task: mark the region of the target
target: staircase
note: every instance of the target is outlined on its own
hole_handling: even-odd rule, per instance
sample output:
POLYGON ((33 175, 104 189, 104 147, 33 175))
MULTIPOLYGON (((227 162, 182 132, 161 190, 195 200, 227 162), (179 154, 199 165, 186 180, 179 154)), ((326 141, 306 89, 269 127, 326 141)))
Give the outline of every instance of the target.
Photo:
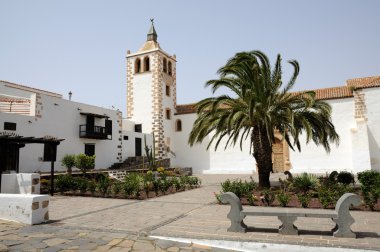
MULTIPOLYGON (((146 157, 140 156, 136 156, 138 157, 128 157, 124 162, 120 163, 115 163, 110 167, 107 169, 117 170, 138 171, 144 170, 148 170, 149 164, 148 165, 148 160, 146 157)), ((166 168, 170 167, 170 159, 168 158, 166 159, 156 160, 156 163, 157 167, 162 167, 166 168)))

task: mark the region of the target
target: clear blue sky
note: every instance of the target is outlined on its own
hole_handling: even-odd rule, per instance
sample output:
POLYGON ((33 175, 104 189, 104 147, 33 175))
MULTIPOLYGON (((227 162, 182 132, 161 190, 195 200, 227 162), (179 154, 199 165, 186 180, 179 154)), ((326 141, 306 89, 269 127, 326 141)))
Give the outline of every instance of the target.
POLYGON ((380 75, 380 1, 353 1, 349 0, 319 1, 231 1, 219 0, 163 1, 153 0, 135 1, 115 0, 111 1, 87 0, 67 0, 63 1, 47 0, 22 1, 16 0, 0 0, 0 79, 22 84, 63 94, 66 98, 69 91, 73 91, 73 100, 109 108, 113 105, 125 113, 126 99, 126 64, 125 57, 127 49, 136 52, 144 42, 150 25, 149 18, 154 18, 160 46, 168 53, 177 55, 177 102, 181 104, 194 102, 211 95, 211 91, 204 88, 204 83, 208 80, 216 77, 216 70, 237 52, 247 50, 261 50, 274 61, 277 53, 282 54, 284 77, 289 76, 290 68, 285 60, 294 59, 299 60, 301 71, 295 89, 312 89, 343 85, 347 79, 367 76, 380 75))

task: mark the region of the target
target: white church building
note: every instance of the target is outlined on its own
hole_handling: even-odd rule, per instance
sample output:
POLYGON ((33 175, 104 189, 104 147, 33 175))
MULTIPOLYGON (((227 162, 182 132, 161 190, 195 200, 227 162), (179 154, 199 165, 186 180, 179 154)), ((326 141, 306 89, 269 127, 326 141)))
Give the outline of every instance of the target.
MULTIPOLYGON (((192 147, 188 146, 188 137, 196 117, 194 104, 179 105, 176 101, 176 56, 165 52, 160 46, 157 40, 157 34, 152 24, 147 36, 147 40, 137 52, 132 53, 128 51, 126 58, 127 78, 127 112, 125 120, 120 111, 103 108, 63 99, 62 95, 0 80, 0 134, 11 134, 27 137, 57 138, 64 139, 57 148, 57 161, 60 161, 65 154, 76 154, 83 153, 96 155, 96 168, 107 168, 116 163, 122 163, 127 157, 144 155, 142 140, 147 135, 148 145, 152 144, 152 132, 154 135, 156 148, 156 157, 161 159, 170 158, 172 167, 192 167, 194 173, 220 174, 225 173, 251 173, 256 171, 256 165, 253 157, 249 153, 249 140, 245 143, 241 151, 239 146, 233 147, 206 150, 207 141, 192 147)), ((332 121, 340 137, 340 146, 333 146, 329 155, 322 147, 317 147, 312 143, 302 146, 302 152, 292 152, 279 135, 273 147, 274 173, 290 170, 294 173, 302 172, 319 173, 344 170, 356 173, 368 169, 380 171, 380 85, 380 76, 347 80, 346 85, 315 90, 318 99, 326 100, 332 107, 332 121)), ((48 171, 51 165, 43 160, 44 146, 30 144, 20 149, 20 153, 12 154, 20 157, 19 162, 20 172, 29 172, 48 171)), ((0 172, 10 169, 14 162, 8 158, 7 163, 0 163, 0 172)), ((57 162, 57 170, 65 169, 57 162)))
MULTIPOLYGON (((137 52, 127 54, 127 118, 137 124, 142 124, 143 132, 147 133, 154 132, 157 153, 160 158, 171 158, 171 166, 192 167, 194 173, 208 173, 212 174, 231 173, 255 173, 256 167, 254 159, 249 153, 249 141, 246 142, 241 152, 240 147, 230 147, 224 150, 224 143, 216 152, 212 147, 206 151, 207 141, 192 147, 188 146, 188 137, 196 117, 194 104, 179 105, 176 101, 176 56, 165 52, 160 46, 157 40, 157 35, 153 23, 147 35, 147 40, 137 52)), ((332 146, 331 154, 327 154, 324 149, 313 144, 303 145, 302 153, 290 151, 286 143, 279 137, 273 147, 273 154, 274 172, 282 172, 290 169, 294 172, 301 172, 322 173, 335 170, 342 170, 351 171, 356 173, 368 169, 380 170, 380 109, 380 76, 347 80, 346 86, 341 86, 315 90, 318 99, 326 100, 332 107, 332 120, 340 137, 340 146, 332 146)))

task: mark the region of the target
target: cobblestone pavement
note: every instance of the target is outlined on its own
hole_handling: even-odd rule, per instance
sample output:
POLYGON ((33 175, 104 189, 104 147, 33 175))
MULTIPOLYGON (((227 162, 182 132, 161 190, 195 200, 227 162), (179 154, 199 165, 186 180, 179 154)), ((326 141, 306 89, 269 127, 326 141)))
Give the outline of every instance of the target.
MULTIPOLYGON (((201 188, 164 196, 144 201, 85 197, 68 197, 56 196, 51 198, 49 209, 51 221, 47 224, 30 226, 6 221, 0 221, 0 251, 232 251, 193 243, 187 243, 151 238, 150 235, 168 237, 176 237, 221 240, 291 244, 311 246, 338 247, 380 250, 380 216, 378 212, 352 212, 356 222, 351 228, 358 234, 358 239, 335 238, 328 232, 333 226, 333 222, 327 219, 305 218, 299 218, 295 223, 300 231, 300 236, 287 236, 279 235, 276 230, 280 224, 275 217, 248 217, 246 223, 255 227, 254 232, 240 233, 231 233, 226 231, 229 223, 226 217, 229 207, 215 204, 213 193, 220 190, 220 182, 228 178, 235 178, 250 179, 245 175, 200 175, 204 184, 201 188)), ((273 181, 277 181, 278 177, 272 176, 273 181)))

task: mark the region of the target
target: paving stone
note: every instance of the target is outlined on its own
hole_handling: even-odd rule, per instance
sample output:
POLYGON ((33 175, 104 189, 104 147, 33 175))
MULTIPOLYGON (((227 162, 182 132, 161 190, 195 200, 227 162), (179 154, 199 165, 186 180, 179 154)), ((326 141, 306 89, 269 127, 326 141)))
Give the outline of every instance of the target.
POLYGON ((115 239, 114 239, 110 241, 107 245, 110 246, 114 246, 118 244, 123 240, 119 238, 115 239))
POLYGON ((133 247, 133 251, 140 251, 155 250, 155 249, 154 245, 151 242, 138 240, 134 243, 133 247))
POLYGON ((56 238, 52 238, 50 239, 44 240, 43 242, 47 244, 49 246, 54 246, 64 243, 69 241, 65 239, 56 238))
POLYGON ((105 252, 110 250, 111 248, 111 246, 103 245, 105 246, 99 246, 93 251, 100 252, 105 252))
POLYGON ((8 246, 7 246, 4 244, 0 244, 0 252, 3 252, 8 251, 8 246))
POLYGON ((169 247, 171 248, 167 248, 167 252, 178 252, 180 249, 177 247, 169 247))
POLYGON ((133 246, 135 242, 136 241, 130 240, 125 240, 116 245, 119 247, 128 248, 134 247, 133 246))

